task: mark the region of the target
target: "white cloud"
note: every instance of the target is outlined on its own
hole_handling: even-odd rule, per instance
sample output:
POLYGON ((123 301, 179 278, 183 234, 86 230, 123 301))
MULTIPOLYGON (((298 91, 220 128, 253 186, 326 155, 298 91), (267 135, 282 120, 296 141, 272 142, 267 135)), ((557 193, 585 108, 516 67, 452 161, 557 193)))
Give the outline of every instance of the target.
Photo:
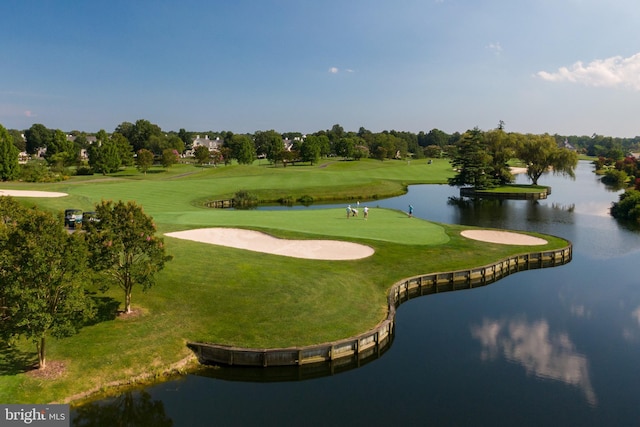
POLYGON ((494 43, 490 43, 490 44, 486 46, 486 48, 494 52, 495 55, 500 55, 503 49, 500 43, 498 42, 494 43))
POLYGON ((566 333, 552 333, 547 320, 541 320, 534 322, 529 322, 522 320, 496 320, 484 319, 481 325, 472 325, 471 330, 472 336, 480 341, 482 348, 480 356, 482 360, 492 360, 502 355, 506 360, 520 364, 526 371, 539 377, 560 381, 570 385, 575 386, 582 390, 587 401, 592 405, 597 405, 597 398, 590 380, 587 357, 577 352, 574 345, 566 333))
POLYGON ((636 319, 640 327, 640 307, 639 305, 632 313, 632 317, 636 319))
POLYGON ((333 67, 329 68, 328 72, 332 74, 336 74, 339 73, 339 69, 336 67, 333 67))
POLYGON ((619 56, 593 61, 585 65, 581 61, 577 62, 570 67, 562 67, 556 72, 539 71, 536 75, 545 80, 553 82, 567 82, 581 84, 586 86, 603 87, 629 87, 635 90, 640 90, 640 52, 627 58, 619 56))

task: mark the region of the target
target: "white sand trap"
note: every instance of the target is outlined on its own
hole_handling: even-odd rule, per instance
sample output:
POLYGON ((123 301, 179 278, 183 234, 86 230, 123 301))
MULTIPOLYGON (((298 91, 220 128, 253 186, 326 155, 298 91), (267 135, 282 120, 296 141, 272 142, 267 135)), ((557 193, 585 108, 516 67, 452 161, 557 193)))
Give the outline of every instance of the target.
POLYGON ((19 190, 0 190, 0 196, 26 197, 50 198, 67 196, 69 194, 58 192, 35 191, 19 190))
POLYGON ((487 230, 465 230, 461 232, 462 236, 470 239, 493 243, 512 245, 543 245, 548 243, 546 240, 539 238, 519 233, 503 231, 487 230))
POLYGON ((365 258, 372 255, 374 251, 371 247, 364 245, 348 242, 332 240, 298 240, 280 239, 257 231, 233 228, 207 228, 168 233, 164 235, 171 237, 259 252, 298 258, 325 260, 352 260, 365 258))

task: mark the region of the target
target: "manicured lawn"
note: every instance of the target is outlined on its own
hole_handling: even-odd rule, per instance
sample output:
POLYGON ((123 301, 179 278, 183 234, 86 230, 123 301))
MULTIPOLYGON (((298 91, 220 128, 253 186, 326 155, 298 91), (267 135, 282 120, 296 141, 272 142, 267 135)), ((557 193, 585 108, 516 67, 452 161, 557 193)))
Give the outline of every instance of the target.
MULTIPOLYGON (((100 199, 135 200, 156 220, 160 233, 201 227, 230 226, 257 229, 285 238, 322 238, 346 240, 366 244, 376 249, 372 257, 354 261, 321 261, 290 258, 165 237, 167 251, 175 257, 159 275, 157 285, 144 295, 138 288, 133 295, 133 305, 141 314, 130 318, 115 318, 114 311, 124 297, 115 289, 103 294, 96 291, 95 297, 102 307, 100 321, 83 329, 78 335, 61 340, 49 339, 48 360, 65 362, 66 372, 58 379, 40 379, 25 372, 26 361, 36 361, 32 343, 22 342, 12 349, 0 351, 0 402, 59 402, 84 391, 101 388, 112 381, 124 381, 146 372, 161 373, 171 364, 191 355, 184 343, 192 340, 259 348, 315 344, 345 338, 365 331, 376 325, 386 314, 386 293, 392 284, 407 276, 483 265, 513 254, 531 250, 527 247, 486 244, 460 237, 459 232, 466 227, 437 224, 415 218, 398 211, 372 208, 367 222, 362 217, 346 219, 344 209, 285 211, 230 211, 201 208, 198 200, 228 197, 241 189, 269 193, 348 195, 364 201, 363 191, 384 195, 391 189, 401 192, 408 183, 441 182, 451 173, 443 160, 427 166, 426 161, 398 162, 328 162, 324 165, 271 168, 264 166, 236 166, 205 169, 185 165, 166 172, 143 175, 130 171, 106 179, 96 176, 94 180, 76 179, 61 183, 41 185, 9 183, 1 187, 69 192, 69 197, 23 201, 59 211, 72 206, 88 210, 100 199)), ((536 251, 566 246, 565 240, 544 236, 550 244, 535 247, 536 251)))
POLYGON ((539 193, 547 190, 548 188, 545 186, 536 185, 514 184, 505 185, 485 190, 481 190, 484 192, 492 193, 539 193))

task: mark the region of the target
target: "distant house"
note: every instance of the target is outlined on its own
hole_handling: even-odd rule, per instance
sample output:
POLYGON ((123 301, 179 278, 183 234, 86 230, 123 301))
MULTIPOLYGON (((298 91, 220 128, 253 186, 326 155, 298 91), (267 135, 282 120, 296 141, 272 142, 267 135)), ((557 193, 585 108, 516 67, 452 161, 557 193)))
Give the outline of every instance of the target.
POLYGON ((566 137, 563 143, 563 148, 565 148, 572 151, 576 151, 575 147, 569 143, 567 138, 566 137))
POLYGON ((195 149, 199 146, 204 146, 208 148, 210 152, 219 151, 225 142, 218 137, 214 139, 209 139, 209 135, 205 135, 202 139, 198 134, 192 142, 192 149, 185 151, 185 156, 190 157, 194 155, 195 149))
MULTIPOLYGON (((86 141, 88 145, 92 145, 97 142, 97 136, 87 135, 86 137, 86 141)), ((83 161, 88 159, 88 153, 86 149, 82 148, 80 152, 80 157, 83 161)), ((70 141, 75 142, 76 138, 76 136, 68 134, 67 136, 67 140, 70 141)))

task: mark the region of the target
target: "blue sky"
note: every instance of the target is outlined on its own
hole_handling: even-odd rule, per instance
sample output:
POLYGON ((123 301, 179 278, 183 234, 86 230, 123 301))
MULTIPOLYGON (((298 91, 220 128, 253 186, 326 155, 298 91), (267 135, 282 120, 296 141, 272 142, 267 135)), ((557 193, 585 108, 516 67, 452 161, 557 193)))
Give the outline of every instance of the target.
POLYGON ((113 131, 120 122, 146 119, 166 130, 228 130, 239 133, 260 130, 315 132, 339 124, 355 132, 362 126, 375 132, 394 129, 415 132, 437 128, 449 133, 473 128, 492 129, 503 119, 507 131, 632 137, 640 134, 640 7, 636 0, 322 0, 179 0, 131 1, 3 0, 0 4, 0 54, 0 123, 7 128, 25 129, 36 123, 64 130, 113 131))

